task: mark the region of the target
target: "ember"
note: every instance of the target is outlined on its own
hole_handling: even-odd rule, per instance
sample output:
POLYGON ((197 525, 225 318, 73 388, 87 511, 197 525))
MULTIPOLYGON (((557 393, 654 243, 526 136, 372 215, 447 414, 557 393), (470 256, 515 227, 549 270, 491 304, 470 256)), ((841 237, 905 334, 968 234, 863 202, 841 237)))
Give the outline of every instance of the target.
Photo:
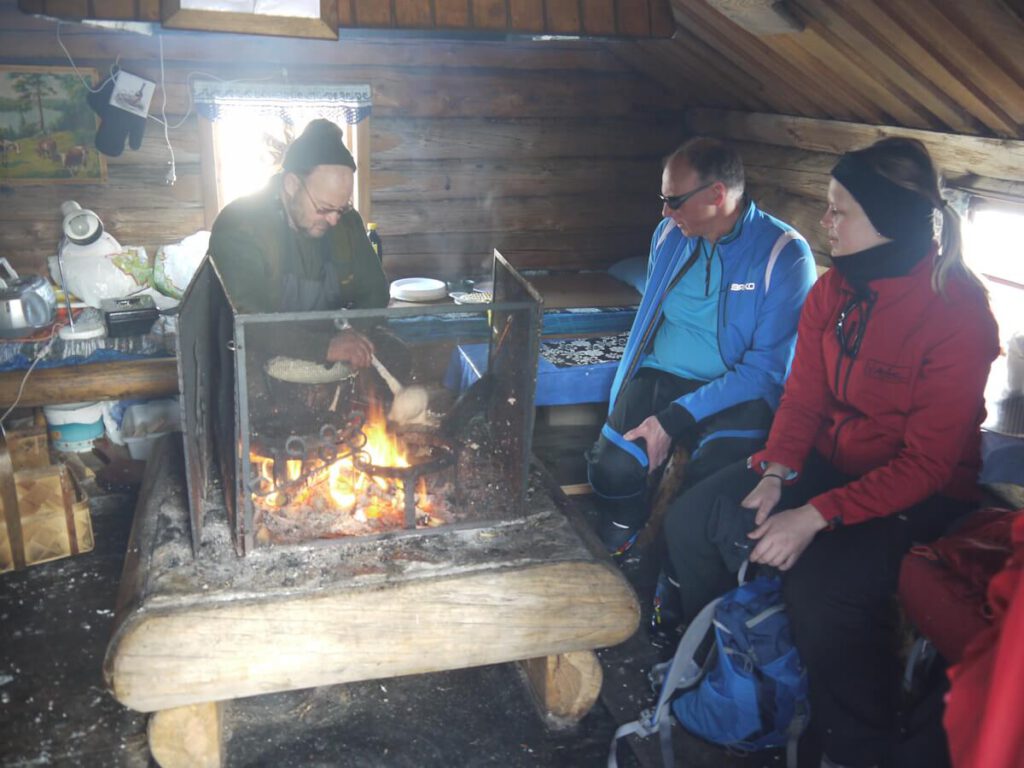
POLYGON ((249 456, 259 478, 251 497, 256 511, 257 537, 263 544, 292 540, 301 531, 302 537, 331 538, 366 535, 405 528, 428 528, 450 523, 448 498, 452 491, 450 479, 434 474, 453 463, 453 452, 437 438, 410 432, 405 439, 388 431, 383 406, 376 400, 369 404, 367 416, 357 420, 356 440, 335 444, 333 452, 342 457, 327 461, 316 455, 311 459, 266 456, 255 452, 249 456), (407 497, 407 488, 414 489, 407 497))

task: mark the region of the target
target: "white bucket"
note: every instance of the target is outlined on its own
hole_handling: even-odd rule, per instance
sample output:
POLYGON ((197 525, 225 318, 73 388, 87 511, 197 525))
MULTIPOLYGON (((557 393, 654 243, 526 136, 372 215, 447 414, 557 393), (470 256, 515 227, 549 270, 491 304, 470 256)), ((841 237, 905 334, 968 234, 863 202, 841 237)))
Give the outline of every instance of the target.
POLYGON ((180 406, 177 398, 165 398, 131 405, 126 408, 122 424, 122 437, 133 459, 148 460, 154 444, 163 435, 173 431, 180 431, 180 406))
POLYGON ((103 416, 103 404, 98 402, 87 402, 45 406, 43 410, 49 429, 49 436, 56 450, 68 452, 86 452, 92 449, 96 440, 104 435, 103 416))

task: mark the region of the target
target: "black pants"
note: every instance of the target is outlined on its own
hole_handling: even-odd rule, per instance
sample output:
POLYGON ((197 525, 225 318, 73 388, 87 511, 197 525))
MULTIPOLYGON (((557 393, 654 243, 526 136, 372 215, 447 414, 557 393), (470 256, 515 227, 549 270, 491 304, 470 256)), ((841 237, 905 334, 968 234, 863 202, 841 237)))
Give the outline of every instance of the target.
MULTIPOLYGON (((683 439, 683 445, 691 454, 682 488, 689 487, 742 457, 748 456, 764 443, 773 415, 772 410, 762 399, 742 403, 717 413, 698 424, 698 429, 683 439)), ((648 467, 633 453, 623 448, 603 433, 587 454, 588 477, 599 499, 603 512, 616 522, 637 529, 643 526, 649 514, 648 499, 648 467)), ((705 382, 686 379, 654 369, 641 369, 623 390, 609 415, 604 430, 620 437, 680 397, 701 387, 705 382)), ((636 441, 637 453, 645 452, 644 440, 636 441)))
MULTIPOLYGON (((782 580, 795 643, 808 672, 812 725, 826 753, 832 760, 852 767, 879 764, 893 739, 899 678, 892 597, 896 593, 901 559, 913 543, 929 541, 941 535, 955 519, 967 511, 970 505, 937 495, 901 513, 819 533, 782 580)), ((736 585, 735 576, 726 569, 717 548, 707 537, 707 518, 713 502, 722 495, 738 502, 752 490, 760 478, 740 461, 695 486, 670 507, 664 527, 669 554, 680 584, 684 618, 689 621, 704 604, 736 585)), ((819 493, 849 481, 822 458, 812 454, 797 483, 784 487, 779 510, 800 506, 819 493)))

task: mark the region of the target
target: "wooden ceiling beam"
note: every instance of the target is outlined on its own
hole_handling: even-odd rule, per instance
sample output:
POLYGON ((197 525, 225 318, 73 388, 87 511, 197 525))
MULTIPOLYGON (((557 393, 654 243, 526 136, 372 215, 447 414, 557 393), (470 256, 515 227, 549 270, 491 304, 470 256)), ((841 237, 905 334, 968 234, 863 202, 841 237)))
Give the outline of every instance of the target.
POLYGON ((850 82, 848 71, 842 71, 833 51, 830 56, 821 56, 821 46, 805 46, 805 41, 814 38, 820 40, 816 35, 811 33, 804 35, 792 35, 780 36, 774 41, 775 51, 828 87, 829 96, 825 97, 830 105, 829 116, 836 119, 854 120, 858 119, 876 122, 884 122, 886 114, 875 102, 868 98, 850 82))
POLYGON ((758 36, 787 34, 802 31, 802 24, 789 10, 784 0, 706 0, 711 6, 750 33, 758 36))
MULTIPOLYGON (((915 77, 912 65, 904 59, 900 53, 889 46, 858 16, 850 13, 853 4, 835 3, 830 0, 793 0, 805 13, 815 18, 823 29, 827 29, 830 41, 843 51, 854 67, 876 81, 879 87, 889 92, 889 98, 903 103, 918 116, 916 120, 899 117, 899 112, 895 113, 900 123, 918 128, 940 129, 946 128, 967 133, 979 133, 980 125, 949 97, 935 91, 930 83, 923 84, 915 77)), ((864 0, 872 3, 876 0, 864 0)))
MULTIPOLYGON (((727 72, 737 91, 747 95, 759 93, 762 100, 771 105, 772 109, 788 113, 799 114, 814 107, 782 83, 755 59, 742 50, 737 50, 734 40, 704 25, 702 21, 691 13, 688 5, 681 11, 677 0, 672 0, 678 29, 674 39, 678 43, 701 49, 702 65, 693 72, 693 76, 699 76, 702 71, 714 66, 719 72, 727 72)), ((737 28, 744 36, 750 36, 737 28)))
MULTIPOLYGON (((857 15, 879 41, 879 45, 884 46, 915 76, 918 81, 949 102, 962 114, 972 116, 994 133, 1013 136, 1016 131, 1004 113, 979 96, 965 80, 964 76, 948 66, 934 44, 930 44, 921 38, 915 22, 903 15, 891 4, 883 7, 870 2, 847 7, 846 11, 850 16, 857 15)), ((937 15, 933 8, 930 15, 937 15)))
POLYGON ((605 42, 605 49, 618 58, 626 65, 651 79, 663 87, 669 96, 679 102, 673 106, 683 107, 698 103, 708 103, 712 95, 705 89, 700 88, 695 81, 685 78, 679 77, 677 68, 665 65, 669 60, 666 47, 673 44, 668 41, 653 41, 652 47, 647 47, 638 41, 624 40, 605 42))
POLYGON ((726 55, 742 68, 748 76, 760 84, 773 102, 788 105, 780 111, 826 118, 829 114, 821 107, 820 86, 805 74, 776 54, 758 38, 742 29, 723 15, 703 2, 682 2, 674 0, 677 22, 682 18, 687 19, 684 25, 696 36, 706 39, 715 48, 719 48, 719 56, 726 55))
POLYGON ((729 59, 712 48, 703 40, 692 35, 688 30, 679 29, 668 48, 668 53, 681 68, 682 76, 695 80, 704 80, 716 91, 715 102, 731 100, 735 103, 741 103, 751 111, 771 111, 773 106, 764 93, 763 89, 729 59))
POLYGON ((752 141, 840 154, 872 143, 887 136, 903 136, 918 139, 927 146, 938 166, 947 174, 954 177, 973 175, 1024 183, 1024 140, 997 139, 888 126, 875 126, 859 123, 717 110, 693 109, 685 111, 684 124, 692 131, 746 141, 752 141))
MULTIPOLYGON (((402 40, 345 38, 342 42, 208 33, 165 35, 163 55, 168 66, 178 62, 194 64, 197 68, 214 63, 237 63, 240 70, 247 66, 262 67, 260 77, 265 77, 267 68, 293 65, 301 62, 303 66, 407 67, 413 69, 436 68, 445 72, 477 67, 491 71, 582 70, 595 74, 626 73, 632 70, 602 47, 584 41, 550 42, 512 41, 506 42, 437 40, 411 45, 402 40)), ((64 24, 60 35, 75 59, 139 59, 156 62, 157 44, 154 38, 75 24, 64 24)), ((31 21, 32 28, 19 36, 3 51, 3 59, 13 61, 44 57, 67 62, 55 36, 56 21, 39 19, 31 21)), ((111 62, 102 61, 102 69, 111 62)))
POLYGON ((830 63, 837 82, 845 82, 852 91, 873 106, 875 112, 881 112, 880 121, 920 126, 930 125, 931 114, 924 109, 896 89, 887 88, 873 73, 863 68, 861 55, 851 48, 846 41, 801 6, 791 3, 790 8, 801 20, 805 27, 804 33, 793 38, 793 43, 800 46, 819 61, 830 63))
MULTIPOLYGON (((1024 20, 1019 11, 1015 12, 1007 5, 1006 0, 974 0, 969 4, 956 0, 933 0, 944 14, 951 19, 955 26, 969 36, 977 47, 985 50, 987 55, 1001 69, 1009 74, 1019 83, 1024 83, 1024 20)), ((1020 0, 1023 7, 1024 0, 1020 0)))
POLYGON ((701 99, 698 103, 725 106, 734 101, 739 93, 730 79, 703 60, 693 51, 682 45, 676 40, 670 41, 636 41, 638 48, 655 61, 658 69, 675 82, 680 83, 701 99))
MULTIPOLYGON (((1018 135, 1024 122, 1024 85, 1002 69, 955 24, 930 4, 910 3, 891 3, 886 5, 886 12, 899 22, 908 37, 929 50, 948 73, 942 80, 943 84, 956 83, 960 89, 973 95, 978 105, 969 107, 974 114, 984 112, 1003 121, 1006 127, 997 131, 1003 135, 1018 135)), ((1016 47, 1019 54, 1024 56, 1024 41, 1016 47)))

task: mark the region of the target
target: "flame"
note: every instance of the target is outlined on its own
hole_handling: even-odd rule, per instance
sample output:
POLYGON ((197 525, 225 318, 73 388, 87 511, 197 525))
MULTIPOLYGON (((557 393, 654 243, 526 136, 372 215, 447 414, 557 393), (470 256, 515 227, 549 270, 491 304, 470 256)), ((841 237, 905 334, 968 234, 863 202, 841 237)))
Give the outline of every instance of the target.
MULTIPOLYGON (((381 476, 370 476, 357 469, 351 456, 338 460, 324 468, 326 481, 290 489, 287 494, 275 490, 263 497, 263 503, 272 507, 281 507, 287 498, 289 504, 309 503, 315 495, 325 492, 334 508, 340 513, 353 515, 361 521, 390 517, 401 518, 403 514, 404 492, 400 483, 391 482, 381 476)), ((407 455, 394 436, 388 433, 383 408, 379 403, 371 403, 363 429, 367 441, 363 449, 374 466, 409 467, 407 455)), ((252 452, 249 459, 257 469, 261 487, 268 490, 274 487, 274 459, 252 452)), ((285 476, 289 482, 298 479, 302 473, 302 460, 286 459, 285 476)), ((419 478, 417 494, 422 509, 429 514, 435 506, 428 500, 425 479, 419 478)))

